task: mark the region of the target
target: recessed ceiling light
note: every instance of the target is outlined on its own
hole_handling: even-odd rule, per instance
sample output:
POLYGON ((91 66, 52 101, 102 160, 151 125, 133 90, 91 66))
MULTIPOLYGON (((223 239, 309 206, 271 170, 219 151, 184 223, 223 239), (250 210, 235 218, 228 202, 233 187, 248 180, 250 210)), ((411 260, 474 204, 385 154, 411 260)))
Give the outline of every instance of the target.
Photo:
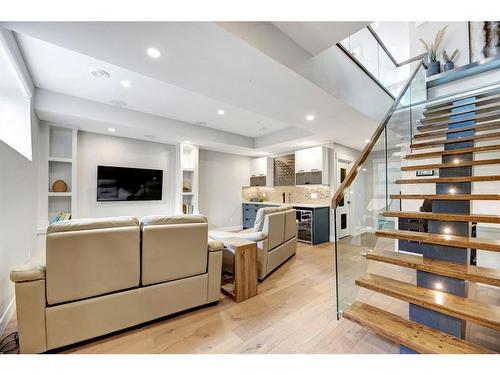
POLYGON ((155 58, 156 59, 160 57, 161 56, 161 52, 157 49, 153 47, 151 47, 147 49, 147 53, 151 58, 155 58))
POLYGON ((122 107, 123 107, 127 106, 126 102, 119 100, 110 100, 110 102, 109 103, 115 106, 122 107))
POLYGON ((315 116, 313 115, 307 115, 306 118, 307 121, 313 121, 315 118, 315 116))
POLYGON ((101 79, 106 79, 110 77, 110 74, 106 71, 102 69, 94 69, 96 70, 92 70, 90 73, 94 78, 101 79))
POLYGON ((127 80, 122 80, 121 83, 122 86, 126 88, 130 87, 131 86, 131 82, 127 80))
POLYGON ((108 128, 108 131, 110 132, 114 132, 117 130, 114 128, 108 128))
POLYGON ((366 168, 362 168, 362 171, 365 172, 366 172, 367 169, 366 168))
POLYGON ((370 139, 366 139, 365 142, 366 144, 367 142, 367 144, 371 142, 371 140, 370 139))
POLYGON ((226 112, 222 109, 219 109, 217 112, 218 115, 224 115, 225 113, 226 112))

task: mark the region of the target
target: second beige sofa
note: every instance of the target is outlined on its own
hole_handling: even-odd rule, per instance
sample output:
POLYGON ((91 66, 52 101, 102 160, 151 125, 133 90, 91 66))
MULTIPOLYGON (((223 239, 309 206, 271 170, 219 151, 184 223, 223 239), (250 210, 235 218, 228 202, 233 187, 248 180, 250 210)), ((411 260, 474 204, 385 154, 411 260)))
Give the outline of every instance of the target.
POLYGON ((11 272, 11 279, 15 284, 18 329, 21 353, 39 353, 103 335, 178 312, 218 301, 220 290, 223 245, 219 243, 208 243, 208 226, 206 217, 197 215, 172 217, 158 216, 145 217, 139 222, 136 218, 128 217, 63 221, 49 226, 47 233, 46 264, 28 266, 11 272))

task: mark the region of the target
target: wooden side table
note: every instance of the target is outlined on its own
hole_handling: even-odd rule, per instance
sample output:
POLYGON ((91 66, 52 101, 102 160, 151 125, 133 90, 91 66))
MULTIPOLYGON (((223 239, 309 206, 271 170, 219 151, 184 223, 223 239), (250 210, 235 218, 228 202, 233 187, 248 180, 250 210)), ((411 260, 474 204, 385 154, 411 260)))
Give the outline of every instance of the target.
POLYGON ((234 252, 234 277, 228 278, 223 278, 221 288, 223 293, 231 297, 238 303, 254 296, 257 295, 257 245, 255 242, 240 238, 228 238, 223 240, 225 247, 234 252))

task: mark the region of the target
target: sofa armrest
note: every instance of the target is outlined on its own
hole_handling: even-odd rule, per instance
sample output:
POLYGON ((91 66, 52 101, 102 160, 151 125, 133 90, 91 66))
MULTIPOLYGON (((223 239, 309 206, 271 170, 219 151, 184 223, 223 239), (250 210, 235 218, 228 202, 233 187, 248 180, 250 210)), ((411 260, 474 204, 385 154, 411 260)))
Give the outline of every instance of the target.
POLYGON ((32 281, 41 280, 45 280, 45 264, 41 263, 30 263, 19 267, 15 269, 10 272, 10 278, 12 282, 16 283, 32 281))
POLYGON ((221 251, 224 249, 224 245, 223 242, 217 241, 210 241, 208 244, 208 251, 210 252, 221 251))
POLYGON ((268 237, 268 233, 264 232, 251 232, 243 233, 239 232, 237 236, 238 238, 242 238, 247 240, 255 242, 259 242, 267 238, 268 237))

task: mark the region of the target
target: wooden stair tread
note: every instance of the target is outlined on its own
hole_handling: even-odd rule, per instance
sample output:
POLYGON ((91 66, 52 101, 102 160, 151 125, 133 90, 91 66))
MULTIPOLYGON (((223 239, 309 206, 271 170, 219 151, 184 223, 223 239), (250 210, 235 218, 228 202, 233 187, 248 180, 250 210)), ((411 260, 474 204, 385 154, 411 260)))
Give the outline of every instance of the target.
POLYGON ((445 234, 441 234, 421 232, 402 230, 379 230, 374 233, 378 237, 404 240, 427 243, 430 244, 454 247, 476 249, 500 252, 500 240, 470 237, 445 234))
POLYGON ((468 126, 453 128, 449 128, 446 126, 442 128, 445 130, 438 130, 436 131, 419 133, 414 135, 414 139, 431 138, 442 137, 453 133, 457 133, 465 131, 472 130, 479 132, 493 130, 500 128, 500 120, 490 120, 492 121, 487 121, 468 126))
POLYGON ((500 107, 500 101, 495 101, 495 102, 487 104, 475 106, 474 108, 463 109, 458 111, 453 112, 449 111, 449 112, 437 115, 430 116, 426 116, 424 112, 424 117, 423 119, 419 121, 419 123, 424 124, 430 121, 437 120, 443 118, 447 118, 453 116, 465 114, 471 112, 475 112, 484 111, 484 110, 493 108, 500 107))
POLYGON ((343 312, 343 317, 373 331, 390 340, 406 346, 422 354, 494 354, 495 352, 437 330, 403 318, 370 305, 356 301, 343 312))
POLYGON ((368 274, 360 278, 356 279, 356 285, 380 293, 442 313, 461 319, 473 322, 494 329, 500 329, 500 306, 490 305, 477 302, 473 300, 461 297, 440 291, 416 286, 416 285, 374 274, 368 274))
POLYGON ((500 143, 495 145, 481 146, 475 147, 465 148, 450 150, 438 151, 419 153, 414 153, 405 155, 405 160, 411 160, 425 158, 430 158, 443 156, 448 155, 456 155, 469 153, 473 153, 486 152, 500 150, 500 143))
POLYGON ((500 194, 395 194, 390 196, 390 198, 395 199, 421 199, 444 200, 500 200, 500 194))
MULTIPOLYGON (((496 100, 496 99, 500 98, 500 93, 496 94, 488 94, 485 93, 481 94, 474 95, 475 99, 470 101, 466 103, 454 104, 449 104, 443 105, 443 103, 433 104, 426 106, 424 111, 424 115, 428 114, 442 111, 449 110, 467 105, 475 104, 490 101, 496 100)), ((462 102, 467 99, 472 97, 464 97, 460 98, 454 99, 454 101, 460 101, 462 102)))
POLYGON ((460 142, 473 141, 493 139, 497 139, 500 138, 500 132, 496 132, 494 133, 490 133, 477 135, 460 137, 441 140, 435 141, 425 142, 413 143, 409 146, 412 148, 428 148, 435 147, 447 144, 460 142))
POLYGON ((386 217, 410 218, 421 219, 433 220, 440 221, 454 221, 484 223, 491 223, 500 224, 500 215, 467 214, 449 213, 434 213, 430 212, 408 211, 386 211, 381 214, 386 217))
POLYGON ((462 118, 456 118, 438 121, 433 121, 428 123, 424 125, 417 126, 417 131, 428 131, 437 130, 437 127, 442 126, 446 126, 467 121, 482 119, 491 118, 496 118, 500 116, 500 110, 495 110, 487 112, 473 115, 462 118))
POLYGON ((396 180, 395 183, 398 184, 410 184, 433 183, 449 183, 472 182, 477 182, 500 181, 500 175, 489 175, 487 176, 474 176, 452 177, 444 177, 426 178, 404 179, 396 180))
POLYGON ((406 166, 401 167, 401 171, 406 171, 427 170, 431 169, 452 168, 485 165, 500 164, 500 159, 491 159, 477 160, 465 161, 457 163, 441 163, 429 164, 406 166))
POLYGON ((367 253, 367 259, 386 263, 446 276, 496 286, 500 286, 500 270, 493 269, 463 264, 454 263, 420 256, 391 251, 373 251, 367 253))

